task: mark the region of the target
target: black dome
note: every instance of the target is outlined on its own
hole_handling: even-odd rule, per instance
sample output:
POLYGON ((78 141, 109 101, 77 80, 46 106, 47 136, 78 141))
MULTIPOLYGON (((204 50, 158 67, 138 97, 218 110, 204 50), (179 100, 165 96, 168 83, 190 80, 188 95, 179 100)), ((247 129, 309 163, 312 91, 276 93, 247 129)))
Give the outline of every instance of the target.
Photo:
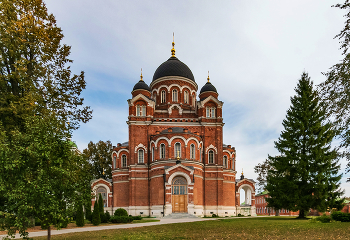
POLYGON ((200 93, 200 94, 204 92, 208 92, 210 91, 218 93, 217 92, 217 91, 215 87, 209 82, 208 82, 201 88, 200 93))
POLYGON ((133 91, 135 90, 139 90, 141 89, 146 90, 150 92, 151 90, 147 84, 142 80, 141 80, 137 83, 136 83, 133 89, 133 91))
POLYGON ((153 77, 153 81, 159 78, 166 76, 179 76, 187 78, 193 81, 195 81, 192 72, 187 65, 180 61, 178 58, 174 57, 170 57, 170 58, 159 66, 155 72, 153 77))

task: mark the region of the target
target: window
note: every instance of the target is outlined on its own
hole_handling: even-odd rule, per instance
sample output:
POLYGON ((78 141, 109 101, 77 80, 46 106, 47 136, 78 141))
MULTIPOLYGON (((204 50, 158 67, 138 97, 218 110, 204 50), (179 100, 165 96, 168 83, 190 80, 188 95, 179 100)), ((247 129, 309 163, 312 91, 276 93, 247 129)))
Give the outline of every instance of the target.
POLYGON ((94 203, 97 203, 99 199, 100 193, 103 201, 104 207, 107 207, 107 192, 106 188, 102 187, 98 187, 96 191, 96 202, 94 203))
POLYGON ((175 177, 173 181, 172 182, 172 194, 175 195, 183 195, 187 194, 187 182, 185 178, 181 177, 175 177))
POLYGON ((144 105, 137 105, 136 108, 136 116, 146 116, 146 106, 144 105))
POLYGON ((116 156, 114 156, 113 159, 114 168, 117 168, 116 163, 116 156))
POLYGON ((178 92, 175 88, 172 92, 172 101, 174 102, 178 102, 178 92))
POLYGON ((227 162, 227 156, 224 156, 223 160, 223 164, 224 168, 227 168, 228 167, 227 162))
POLYGON ((199 149, 200 153, 200 158, 199 160, 201 163, 202 159, 202 152, 201 148, 199 149))
POLYGON ((152 163, 154 160, 154 147, 152 147, 152 163))
POLYGON ((190 157, 191 159, 195 159, 195 145, 193 144, 191 144, 190 151, 190 157))
POLYGON ((127 159, 125 154, 123 154, 122 157, 122 167, 125 168, 127 167, 127 159))
POLYGON ((214 162, 214 151, 210 150, 209 152, 208 159, 209 164, 215 163, 214 162))
POLYGON ((181 157, 181 144, 179 143, 175 143, 175 148, 174 149, 175 153, 174 154, 175 158, 180 157, 181 157))
POLYGON ((215 118, 215 107, 206 107, 206 117, 209 118, 215 118))
POLYGON ((195 95, 193 95, 192 98, 192 104, 195 108, 195 95))
POLYGON ((161 103, 165 103, 166 101, 166 92, 167 91, 163 90, 161 92, 161 103))
POLYGON ((165 144, 161 144, 160 147, 160 158, 163 159, 165 158, 165 144))
POLYGON ((184 91, 184 103, 187 104, 189 103, 189 96, 188 91, 184 91))
POLYGON ((138 163, 144 163, 144 151, 145 150, 142 149, 138 150, 138 163))

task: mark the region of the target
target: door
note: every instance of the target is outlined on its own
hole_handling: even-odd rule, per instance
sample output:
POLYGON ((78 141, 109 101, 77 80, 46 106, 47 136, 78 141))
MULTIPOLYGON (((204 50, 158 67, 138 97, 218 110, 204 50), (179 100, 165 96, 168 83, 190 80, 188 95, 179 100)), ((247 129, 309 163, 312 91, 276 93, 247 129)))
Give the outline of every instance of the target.
POLYGON ((172 208, 173 212, 187 212, 187 182, 185 178, 181 177, 175 177, 172 183, 172 208))

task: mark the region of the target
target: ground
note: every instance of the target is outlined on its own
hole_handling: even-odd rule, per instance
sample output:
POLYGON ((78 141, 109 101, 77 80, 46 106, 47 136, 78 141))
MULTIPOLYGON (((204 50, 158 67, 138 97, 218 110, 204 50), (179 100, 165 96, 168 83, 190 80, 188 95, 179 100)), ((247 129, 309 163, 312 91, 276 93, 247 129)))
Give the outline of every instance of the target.
MULTIPOLYGON (((258 218, 243 218, 221 219, 209 221, 186 223, 181 223, 124 229, 76 233, 52 236, 52 240, 56 240, 103 239, 236 239, 299 239, 350 239, 350 223, 333 222, 331 223, 324 223, 308 220, 298 220, 294 218, 286 217, 260 217, 258 218)), ((34 240, 41 240, 46 239, 46 237, 39 237, 34 240)))

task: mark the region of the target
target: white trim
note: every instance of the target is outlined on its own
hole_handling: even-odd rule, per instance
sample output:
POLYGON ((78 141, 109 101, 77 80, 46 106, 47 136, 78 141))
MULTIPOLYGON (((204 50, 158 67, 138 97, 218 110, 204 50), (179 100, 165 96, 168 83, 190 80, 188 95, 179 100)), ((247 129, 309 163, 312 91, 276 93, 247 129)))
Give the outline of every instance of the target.
POLYGON ((206 155, 208 153, 209 149, 214 149, 216 154, 217 154, 217 149, 214 145, 210 144, 206 149, 206 155))
POLYGON ((181 176, 185 177, 187 181, 187 185, 189 186, 192 182, 190 177, 185 173, 181 172, 176 172, 171 175, 170 176, 168 180, 168 184, 170 184, 171 186, 173 178, 178 177, 176 176, 181 176))
POLYGON ((198 107, 199 109, 204 107, 204 106, 207 102, 211 100, 215 102, 216 103, 218 108, 222 108, 222 104, 223 106, 224 102, 220 101, 216 98, 210 95, 210 96, 206 98, 202 101, 197 102, 198 107))
POLYGON ((135 147, 135 154, 137 152, 138 148, 142 148, 146 151, 144 152, 147 153, 147 147, 141 143, 135 147))
MULTIPOLYGON (((182 115, 183 110, 179 104, 173 104, 168 108, 168 112, 170 116, 172 114, 172 110, 175 106, 176 107, 179 109, 179 114, 182 115)), ((177 100, 176 102, 178 102, 177 100)))

